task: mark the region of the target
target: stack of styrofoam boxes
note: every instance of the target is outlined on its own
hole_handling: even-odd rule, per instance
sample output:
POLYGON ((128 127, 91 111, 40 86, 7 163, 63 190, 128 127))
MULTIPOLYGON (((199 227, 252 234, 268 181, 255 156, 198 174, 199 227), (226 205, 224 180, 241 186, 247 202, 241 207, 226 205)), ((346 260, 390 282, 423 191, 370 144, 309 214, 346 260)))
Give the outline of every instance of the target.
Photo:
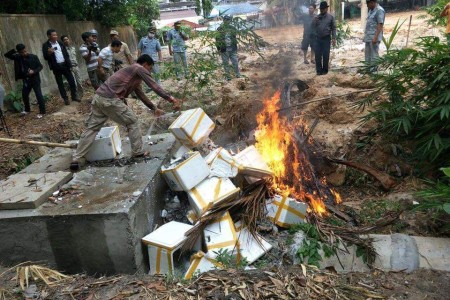
MULTIPOLYGON (((308 208, 307 204, 285 196, 275 195, 272 199, 268 199, 266 206, 268 216, 276 225, 283 227, 288 227, 295 224, 306 222, 306 212, 308 208)), ((236 154, 234 157, 239 164, 239 172, 246 175, 246 180, 250 183, 256 182, 259 178, 273 175, 271 171, 257 150, 253 145, 236 154)))
MULTIPOLYGON (((240 189, 236 187, 230 179, 234 177, 239 173, 246 175, 251 180, 258 180, 249 176, 263 177, 272 175, 270 170, 259 155, 255 147, 250 147, 234 157, 224 149, 220 148, 213 151, 204 159, 199 152, 189 152, 193 147, 197 147, 207 139, 214 127, 214 122, 198 107, 184 112, 168 128, 183 146, 178 150, 174 161, 167 167, 163 167, 161 171, 170 187, 173 191, 183 191, 187 192, 192 210, 188 213, 188 218, 193 224, 201 216, 207 214, 209 209, 215 204, 225 201, 230 201, 239 196, 240 189)), ((205 243, 208 250, 206 254, 199 252, 191 258, 191 265, 185 277, 190 278, 194 272, 199 271, 203 272, 219 266, 215 259, 219 250, 223 249, 240 254, 239 239, 230 215, 227 211, 221 218, 210 224, 204 230, 205 243)), ((259 242, 255 240, 246 246, 246 254, 253 261, 263 254, 260 249, 257 252, 254 244, 259 242)), ((244 228, 243 235, 248 239, 248 235, 244 228)), ((151 258, 150 265, 157 263, 151 258)), ((270 245, 265 244, 266 248, 270 250, 270 245)))

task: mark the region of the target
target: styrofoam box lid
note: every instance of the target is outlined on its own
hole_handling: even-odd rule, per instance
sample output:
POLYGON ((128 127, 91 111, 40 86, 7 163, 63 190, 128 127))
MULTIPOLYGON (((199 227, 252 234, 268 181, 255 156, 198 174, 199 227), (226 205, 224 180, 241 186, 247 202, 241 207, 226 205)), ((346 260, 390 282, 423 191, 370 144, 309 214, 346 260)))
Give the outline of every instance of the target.
POLYGON ((198 108, 194 108, 194 109, 187 110, 182 112, 182 113, 169 127, 169 129, 180 126, 186 122, 197 109, 198 108))
POLYGON ((96 137, 96 139, 108 138, 112 136, 113 132, 119 128, 117 126, 113 126, 111 127, 105 127, 101 128, 96 137))
POLYGON ((248 166, 265 170, 270 170, 269 166, 267 164, 263 159, 261 155, 258 151, 255 146, 254 147, 253 145, 246 148, 234 156, 235 159, 240 163, 244 165, 248 166))
POLYGON ((183 242, 187 238, 184 234, 194 226, 188 224, 172 221, 166 224, 165 224, 158 228, 154 231, 143 238, 142 239, 144 243, 152 244, 156 244, 164 248, 172 248, 177 246, 183 242))

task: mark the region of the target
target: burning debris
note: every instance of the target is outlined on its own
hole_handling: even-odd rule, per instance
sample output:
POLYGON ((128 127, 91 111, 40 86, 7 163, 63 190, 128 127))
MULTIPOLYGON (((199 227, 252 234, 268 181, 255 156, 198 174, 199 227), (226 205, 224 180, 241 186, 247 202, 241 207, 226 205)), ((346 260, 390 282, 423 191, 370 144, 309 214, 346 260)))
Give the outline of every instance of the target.
POLYGON ((258 126, 255 134, 256 144, 243 149, 236 154, 216 146, 207 138, 214 128, 214 122, 199 108, 183 112, 169 128, 181 145, 170 164, 162 167, 161 172, 173 192, 185 192, 189 201, 190 210, 185 217, 192 225, 172 221, 162 226, 143 238, 143 242, 148 246, 151 270, 152 274, 171 274, 175 273, 174 262, 174 253, 179 251, 192 254, 189 262, 184 262, 185 279, 189 279, 196 273, 225 267, 221 261, 224 254, 233 257, 237 264, 244 261, 246 265, 253 263, 273 247, 258 232, 258 226, 261 220, 269 219, 278 226, 287 228, 295 224, 306 222, 309 213, 321 216, 327 214, 325 203, 340 203, 340 196, 327 186, 325 179, 317 176, 308 156, 308 151, 303 151, 301 146, 306 143, 312 143, 306 124, 300 119, 293 124, 278 113, 280 106, 280 93, 276 93, 272 98, 265 101, 263 111, 257 116, 258 126), (170 237, 174 240, 169 244, 160 237, 170 237))

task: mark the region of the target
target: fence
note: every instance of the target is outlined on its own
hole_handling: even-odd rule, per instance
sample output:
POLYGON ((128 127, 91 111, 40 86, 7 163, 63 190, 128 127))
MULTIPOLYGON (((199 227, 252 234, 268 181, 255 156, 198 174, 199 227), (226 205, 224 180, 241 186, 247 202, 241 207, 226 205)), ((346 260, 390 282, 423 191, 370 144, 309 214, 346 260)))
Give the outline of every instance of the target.
MULTIPOLYGON (((7 92, 15 89, 16 84, 14 77, 14 65, 12 61, 4 57, 4 53, 14 48, 16 44, 21 43, 25 44, 29 52, 37 55, 44 67, 41 73, 42 90, 44 94, 51 93, 58 95, 56 82, 52 73, 42 55, 42 45, 47 39, 46 33, 47 29, 52 28, 56 30, 59 36, 64 34, 69 36, 77 49, 78 49, 83 42, 81 38, 81 34, 94 28, 99 32, 99 37, 98 41, 100 46, 105 48, 109 43, 109 29, 96 22, 85 21, 73 22, 68 21, 64 15, 28 15, 0 14, 0 70, 3 74, 1 81, 7 92)), ((127 43, 132 53, 137 53, 137 39, 132 28, 128 26, 115 28, 118 32, 121 40, 127 43)), ((77 50, 78 60, 80 67, 82 79, 87 79, 87 74, 84 61, 77 50)))

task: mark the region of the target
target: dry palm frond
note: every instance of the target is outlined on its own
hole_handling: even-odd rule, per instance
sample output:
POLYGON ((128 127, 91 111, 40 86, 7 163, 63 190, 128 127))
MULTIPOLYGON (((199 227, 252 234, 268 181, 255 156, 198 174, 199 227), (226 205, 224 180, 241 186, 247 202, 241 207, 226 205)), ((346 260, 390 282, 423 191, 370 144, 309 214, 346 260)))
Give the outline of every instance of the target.
POLYGON ((218 219, 227 211, 239 211, 242 215, 242 221, 244 226, 246 226, 250 233, 259 241, 256 235, 257 229, 257 221, 262 218, 264 212, 265 206, 264 200, 267 193, 267 183, 264 179, 254 183, 245 188, 242 197, 234 200, 216 203, 200 217, 198 223, 186 233, 187 239, 182 248, 182 252, 192 249, 199 237, 201 237, 206 226, 218 219))
POLYGON ((11 293, 6 290, 2 289, 0 289, 0 300, 4 300, 11 299, 11 293))
POLYGON ((30 278, 35 281, 39 279, 43 281, 47 286, 54 286, 62 280, 70 277, 52 269, 37 265, 30 265, 26 266, 21 266, 17 268, 17 273, 16 278, 20 285, 23 290, 26 287, 28 287, 30 278))
POLYGON ((344 251, 348 252, 345 244, 352 244, 364 250, 368 265, 371 266, 375 260, 377 254, 372 243, 373 241, 369 236, 363 236, 369 233, 388 225, 395 221, 401 213, 396 212, 386 216, 376 222, 373 226, 363 227, 335 226, 321 221, 313 214, 308 215, 308 219, 311 224, 315 224, 317 230, 322 236, 322 240, 332 246, 336 245, 338 243, 344 247, 344 251))

